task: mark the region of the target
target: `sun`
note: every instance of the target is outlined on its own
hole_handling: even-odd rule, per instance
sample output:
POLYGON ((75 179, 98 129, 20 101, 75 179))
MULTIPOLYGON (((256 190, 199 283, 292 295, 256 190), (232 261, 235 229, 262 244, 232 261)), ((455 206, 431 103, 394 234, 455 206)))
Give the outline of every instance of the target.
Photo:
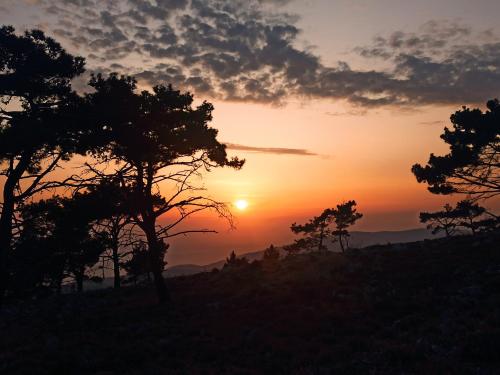
POLYGON ((248 206, 248 201, 243 199, 239 199, 235 201, 234 204, 237 209, 242 211, 246 209, 248 206))

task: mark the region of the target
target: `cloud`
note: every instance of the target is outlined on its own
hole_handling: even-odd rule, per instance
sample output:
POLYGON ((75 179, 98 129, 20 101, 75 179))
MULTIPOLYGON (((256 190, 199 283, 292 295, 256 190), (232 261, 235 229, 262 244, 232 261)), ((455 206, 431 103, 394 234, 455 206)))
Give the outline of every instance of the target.
POLYGON ((280 6, 285 5, 292 2, 294 0, 259 0, 260 3, 267 4, 279 5, 280 6))
POLYGON ((445 122, 441 120, 438 120, 434 121, 424 121, 419 123, 419 124, 424 125, 430 125, 428 126, 437 125, 444 125, 445 123, 445 122))
POLYGON ((363 56, 369 58, 389 58, 394 57, 399 53, 417 55, 427 55, 431 53, 435 55, 442 55, 446 50, 444 48, 453 43, 459 43, 472 34, 472 29, 468 26, 445 20, 439 22, 434 20, 424 23, 418 32, 396 31, 385 37, 381 36, 374 38, 372 45, 368 46, 355 48, 355 50, 363 56))
POLYGON ((355 109, 351 110, 342 112, 326 112, 324 113, 328 116, 334 117, 349 116, 362 116, 366 114, 368 112, 364 109, 355 109))
POLYGON ((392 71, 384 76, 373 77, 384 93, 383 97, 391 99, 391 103, 412 105, 431 104, 481 103, 487 99, 498 95, 498 89, 500 82, 500 39, 488 30, 475 34, 470 27, 449 21, 430 21, 423 25, 418 32, 409 32, 397 31, 386 37, 376 37, 372 45, 355 49, 365 58, 381 58, 392 62, 392 71))
POLYGON ((312 152, 305 149, 284 148, 270 147, 257 147, 231 143, 225 143, 228 149, 242 151, 254 152, 258 153, 277 154, 286 155, 309 156, 320 156, 317 154, 312 152))
POLYGON ((389 34, 375 37, 370 45, 355 48, 354 52, 367 59, 367 67, 372 59, 384 59, 385 69, 352 69, 347 62, 340 62, 332 66, 322 63, 320 56, 308 50, 297 47, 300 30, 296 25, 297 17, 283 12, 281 7, 289 0, 111 0, 104 2, 93 0, 40 0, 40 6, 57 19, 52 26, 52 32, 89 57, 89 68, 109 67, 113 64, 122 64, 125 73, 135 75, 146 84, 170 83, 198 94, 223 100, 281 105, 291 98, 342 100, 358 107, 357 111, 386 106, 415 107, 426 105, 453 104, 477 104, 499 95, 500 79, 500 40, 490 29, 478 33, 466 25, 447 21, 429 21, 415 31, 395 31, 389 34))

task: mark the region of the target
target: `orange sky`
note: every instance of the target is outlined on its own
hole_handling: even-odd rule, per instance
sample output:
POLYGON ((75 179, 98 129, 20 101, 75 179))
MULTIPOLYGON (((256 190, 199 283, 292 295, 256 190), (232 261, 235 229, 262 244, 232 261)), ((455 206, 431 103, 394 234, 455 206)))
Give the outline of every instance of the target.
MULTIPOLYGON (((297 155, 230 150, 231 154, 246 158, 247 162, 242 171, 216 170, 205 176, 204 183, 212 197, 229 203, 245 198, 250 205, 245 211, 235 211, 238 229, 228 232, 226 224, 207 215, 189 221, 192 226, 215 227, 220 234, 175 239, 168 254, 170 265, 189 262, 201 264, 219 260, 233 249, 238 253, 261 249, 271 243, 279 245, 292 240, 289 224, 303 221, 345 200, 355 199, 364 216, 354 229, 373 231, 406 229, 420 226, 417 213, 437 209, 460 198, 431 195, 409 172, 413 164, 426 162, 430 153, 442 154, 448 151, 439 137, 451 114, 465 104, 476 106, 496 95, 499 65, 494 64, 500 42, 498 19, 500 4, 497 0, 424 0, 420 1, 384 0, 268 0, 185 2, 186 8, 160 10, 174 3, 150 1, 150 8, 140 10, 143 20, 131 17, 131 2, 85 2, 88 6, 57 0, 0 0, 0 24, 12 24, 20 30, 37 27, 56 37, 69 52, 86 56, 88 69, 108 72, 112 70, 133 74, 149 72, 155 80, 142 79, 139 86, 148 88, 153 83, 173 83, 180 89, 194 92, 198 101, 207 99, 215 105, 213 126, 220 129, 220 141, 249 147, 300 149, 314 155, 297 155), (221 86, 242 78, 253 82, 250 92, 243 93, 236 103, 221 86), (387 58, 368 58, 359 52, 361 47, 378 48, 390 53, 387 58), (188 85, 186 77, 200 75, 214 84, 209 89, 188 85), (168 55, 168 47, 182 45, 196 48, 197 60, 191 60, 190 50, 180 58, 181 51, 168 55), (330 73, 335 79, 325 83, 321 80, 329 75, 304 75, 314 81, 302 80, 297 71, 304 73, 312 66, 314 72, 330 73), (229 29, 219 25, 205 34, 220 18, 207 16, 213 11, 224 11, 229 29), (378 94, 390 99, 388 105, 373 104, 378 94), (269 74, 272 79, 260 92, 257 83, 269 74), (456 52, 470 51, 475 59, 456 58, 456 52), (284 81, 286 93, 272 101, 284 81), (483 65, 487 68, 471 78, 470 72, 483 65), (372 109, 362 109, 360 98, 372 104, 372 109), (321 92, 307 96, 307 84, 321 92), (393 98, 404 98, 406 105, 403 109, 393 98), (187 14, 193 17, 181 26, 182 16, 187 14), (216 57, 217 63, 204 61, 205 56, 216 57), (473 77, 483 77, 490 74, 483 83, 473 77), (254 59, 255 64, 246 64, 245 58, 254 59)), ((491 209, 500 210, 500 201, 496 199, 485 203, 491 209)))
MULTIPOLYGON (((431 107, 412 112, 378 110, 358 116, 332 116, 325 113, 332 109, 331 103, 314 103, 298 106, 294 104, 276 108, 265 106, 244 104, 216 103, 213 123, 220 131, 220 139, 229 142, 261 147, 268 146, 306 149, 319 155, 313 156, 279 155, 231 150, 232 154, 246 158, 247 162, 242 171, 216 170, 206 175, 205 184, 212 196, 229 203, 244 198, 250 203, 246 211, 232 210, 237 218, 235 231, 227 231, 227 225, 212 218, 206 217, 191 221, 192 226, 209 224, 221 231, 216 235, 196 235, 175 240, 169 255, 170 264, 185 263, 194 258, 206 263, 219 259, 232 250, 240 253, 264 248, 271 243, 282 244, 294 239, 288 227, 293 221, 301 222, 342 201, 353 199, 357 201, 359 210, 365 215, 354 228, 367 231, 398 230, 419 227, 418 212, 437 210, 447 202, 454 202, 461 197, 437 196, 429 193, 424 185, 418 184, 409 169, 415 162, 425 162, 431 152, 444 153, 447 149, 439 137, 454 107, 431 107), (440 120, 442 124, 428 124, 440 120)), ((499 208, 499 200, 486 203, 493 208, 499 208)))
MULTIPOLYGON (((425 185, 417 183, 409 168, 416 162, 424 163, 431 152, 442 154, 448 150, 439 137, 455 107, 428 107, 413 111, 383 110, 379 109, 356 115, 331 115, 332 112, 349 113, 351 107, 316 101, 300 105, 293 103, 279 107, 253 104, 215 102, 213 126, 220 130, 219 139, 225 142, 247 146, 304 149, 314 155, 295 155, 229 150, 230 155, 245 158, 247 162, 241 170, 214 169, 198 182, 207 188, 208 196, 229 203, 235 218, 235 228, 231 230, 227 222, 213 215, 203 214, 186 221, 184 228, 205 228, 218 230, 218 234, 194 234, 173 239, 167 257, 170 266, 185 263, 206 264, 222 259, 231 251, 239 253, 261 250, 271 244, 280 245, 292 242, 294 237, 289 228, 292 222, 302 222, 343 201, 354 199, 364 216, 352 229, 367 231, 400 230, 420 227, 418 212, 438 210, 447 202, 456 202, 461 196, 442 196, 429 193, 425 185), (240 199, 246 200, 249 206, 244 210, 238 210, 233 203, 240 199)), ((78 165, 82 158, 76 158, 55 174, 60 177, 76 171, 71 166, 78 165)), ((500 209, 500 199, 493 199, 484 204, 495 211, 500 209)), ((168 222, 169 218, 161 218, 159 223, 168 222)))

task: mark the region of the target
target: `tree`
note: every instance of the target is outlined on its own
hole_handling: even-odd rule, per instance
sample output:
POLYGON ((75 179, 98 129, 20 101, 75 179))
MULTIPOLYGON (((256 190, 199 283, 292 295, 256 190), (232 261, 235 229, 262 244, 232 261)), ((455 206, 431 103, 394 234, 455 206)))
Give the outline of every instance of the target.
POLYGON ((132 253, 130 248, 136 241, 136 237, 131 217, 136 213, 131 210, 131 206, 128 204, 126 191, 120 185, 119 180, 110 180, 102 179, 98 184, 89 186, 89 200, 98 219, 94 228, 100 235, 105 236, 109 245, 108 253, 102 254, 103 258, 111 261, 114 279, 114 288, 117 289, 121 287, 121 280, 120 269, 121 261, 132 253))
POLYGON ((327 250, 327 248, 324 244, 325 239, 331 234, 329 226, 334 219, 334 211, 331 209, 325 209, 322 214, 309 220, 308 222, 302 225, 295 223, 292 224, 290 228, 293 233, 302 235, 304 237, 294 241, 294 244, 286 246, 285 250, 292 253, 302 250, 313 251, 311 250, 322 251, 327 250))
POLYGON ((65 256, 54 247, 53 234, 55 230, 55 224, 50 216, 56 205, 54 200, 46 200, 33 204, 23 205, 20 209, 22 227, 19 234, 16 238, 10 257, 9 279, 8 292, 18 298, 29 297, 37 294, 45 289, 60 292, 63 278, 64 280, 65 256))
MULTIPOLYGON (((96 217, 97 212, 92 204, 92 199, 89 193, 77 193, 74 197, 70 198, 55 197, 22 206, 22 229, 14 248, 12 257, 17 265, 16 271, 20 273, 13 278, 13 282, 18 282, 28 275, 39 275, 34 284, 49 284, 51 288, 60 291, 63 280, 69 277, 74 279, 79 293, 83 290, 83 281, 86 276, 86 270, 97 263, 100 255, 108 245, 106 237, 92 230, 96 217)), ((12 286, 13 290, 17 288, 16 284, 12 286)))
MULTIPOLYGON (((92 117, 91 122, 102 127, 98 138, 102 140, 102 145, 96 152, 102 165, 108 166, 112 163, 117 166, 113 174, 118 177, 129 195, 129 201, 135 213, 132 220, 144 232, 150 256, 155 286, 160 304, 169 298, 162 274, 163 266, 160 260, 160 252, 168 238, 189 233, 207 233, 215 231, 207 229, 176 230, 177 226, 191 215, 206 210, 213 210, 221 216, 230 219, 230 214, 225 204, 210 198, 203 194, 204 189, 193 182, 194 178, 201 177, 202 172, 217 167, 241 168, 244 162, 236 158, 228 159, 225 146, 217 140, 217 130, 207 125, 212 119, 213 106, 206 102, 193 109, 193 95, 174 90, 171 86, 155 86, 152 91, 136 92, 136 81, 132 78, 111 74, 107 79, 99 75, 93 77, 90 84, 96 91, 86 96, 92 117), (160 226, 156 220, 163 215, 168 215, 172 218, 169 224, 160 226), (163 188, 159 189, 160 182, 163 188)), ((105 173, 93 165, 90 169, 98 174, 105 173)))
POLYGON ((294 223, 291 227, 292 232, 296 234, 300 234, 304 237, 297 240, 292 244, 283 248, 291 254, 304 250, 312 251, 311 250, 321 251, 328 250, 324 243, 325 239, 333 236, 335 240, 339 241, 343 253, 348 246, 348 239, 349 235, 347 228, 352 225, 364 215, 356 212, 356 201, 349 201, 338 205, 335 208, 325 209, 321 215, 309 220, 306 224, 300 225, 294 223), (329 227, 335 222, 335 229, 332 231, 329 227))
POLYGON ((129 278, 133 280, 134 284, 137 284, 138 279, 145 274, 150 278, 149 255, 145 246, 143 243, 139 243, 138 245, 134 246, 130 258, 123 263, 123 267, 126 271, 129 278))
POLYGON ((278 261, 280 257, 280 253, 278 249, 273 245, 272 244, 269 248, 265 249, 264 253, 263 254, 263 261, 273 263, 278 261))
POLYGON ((432 229, 432 233, 436 234, 444 230, 447 238, 455 234, 458 223, 458 217, 456 212, 454 208, 450 205, 446 204, 443 211, 433 212, 432 213, 424 212, 420 213, 420 222, 424 223, 428 223, 427 228, 432 229))
POLYGON ((13 239, 13 223, 16 207, 38 192, 59 185, 55 183, 46 181, 46 177, 56 168, 61 161, 66 160, 78 149, 78 132, 75 119, 79 102, 78 97, 72 90, 70 81, 84 71, 84 58, 71 56, 56 42, 38 30, 27 31, 22 35, 16 35, 13 27, 0 27, 0 175, 4 176, 2 204, 0 216, 0 304, 6 287, 8 270, 8 262, 13 239))
POLYGON ((428 190, 435 194, 464 193, 475 199, 496 197, 500 192, 500 102, 495 99, 487 102, 487 111, 483 112, 479 109, 471 109, 464 107, 451 116, 452 129, 445 128, 441 138, 449 145, 450 151, 447 155, 441 156, 431 154, 426 167, 416 164, 412 167, 412 171, 416 177, 418 182, 424 182, 428 184, 428 190))
POLYGON ((262 259, 261 264, 264 270, 274 270, 277 266, 279 262, 280 256, 280 250, 273 245, 270 245, 266 250, 265 248, 262 259))
POLYGON ((130 250, 125 251, 121 250, 134 243, 132 228, 128 231, 126 227, 130 225, 130 219, 127 215, 117 213, 104 220, 101 220, 99 224, 100 232, 107 237, 109 246, 110 254, 106 254, 105 258, 111 260, 113 273, 114 288, 118 290, 121 286, 121 277, 120 270, 121 260, 131 254, 130 250))
POLYGON ((223 267, 224 269, 229 268, 235 268, 247 265, 249 264, 248 260, 244 257, 237 257, 237 256, 234 251, 232 251, 226 260, 226 261, 223 267))
MULTIPOLYGON (((148 281, 150 281, 152 270, 151 260, 150 255, 144 243, 139 242, 134 245, 131 254, 131 258, 123 263, 123 267, 136 285, 138 279, 139 280, 141 276, 146 275, 148 281)), ((165 246, 160 249, 159 259, 157 260, 162 263, 162 269, 165 265, 164 257, 168 246, 165 246)))
POLYGON ((493 232, 499 229, 500 227, 500 218, 498 217, 493 216, 491 217, 485 218, 480 220, 476 222, 476 227, 478 231, 484 233, 489 232, 493 232))
POLYGON ((456 228, 461 227, 471 231, 471 234, 474 235, 479 232, 486 232, 495 230, 498 226, 499 221, 497 216, 490 213, 482 206, 469 200, 462 200, 457 203, 455 207, 451 207, 448 203, 444 207, 444 211, 429 213, 424 212, 420 214, 420 220, 424 223, 429 223, 428 228, 433 229, 432 234, 444 231, 447 237, 454 235, 456 232, 456 228), (487 215, 490 217, 485 217, 487 215))
POLYGON ((475 221, 485 214, 486 210, 485 208, 480 206, 476 203, 474 203, 469 200, 463 200, 458 202, 455 209, 455 214, 459 219, 463 219, 459 223, 459 225, 470 230, 473 236, 476 234, 479 228, 479 223, 475 221))
POLYGON ((342 253, 349 247, 349 240, 350 235, 347 229, 351 226, 355 224, 356 221, 364 216, 360 213, 356 212, 356 203, 353 199, 352 201, 345 202, 336 206, 336 209, 332 210, 332 213, 336 227, 332 234, 332 235, 336 237, 341 247, 342 253))

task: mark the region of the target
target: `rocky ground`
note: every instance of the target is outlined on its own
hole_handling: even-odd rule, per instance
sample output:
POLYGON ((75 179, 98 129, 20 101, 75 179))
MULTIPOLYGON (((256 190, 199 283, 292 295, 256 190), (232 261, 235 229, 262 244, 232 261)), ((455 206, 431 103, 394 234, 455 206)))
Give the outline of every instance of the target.
POLYGON ((401 245, 371 247, 344 255, 331 253, 299 255, 285 259, 276 264, 255 263, 248 266, 168 280, 173 302, 166 306, 157 306, 152 288, 147 287, 129 287, 117 292, 110 290, 48 298, 40 301, 27 301, 10 304, 0 312, 0 374, 235 374, 399 374, 428 373, 499 374, 500 367, 500 236, 494 235, 480 238, 463 237, 448 241, 444 239, 401 245))

